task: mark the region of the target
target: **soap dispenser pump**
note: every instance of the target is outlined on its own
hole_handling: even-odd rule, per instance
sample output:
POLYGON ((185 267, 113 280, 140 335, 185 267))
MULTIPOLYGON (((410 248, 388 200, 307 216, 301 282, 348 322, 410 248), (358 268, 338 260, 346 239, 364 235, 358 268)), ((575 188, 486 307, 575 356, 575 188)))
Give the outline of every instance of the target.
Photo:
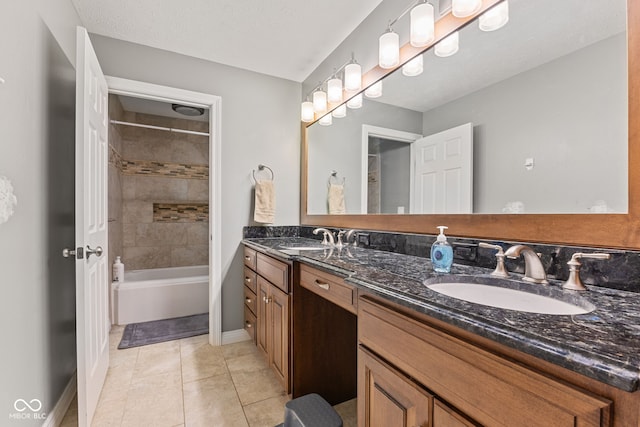
POLYGON ((435 272, 442 273, 449 273, 453 262, 453 250, 451 246, 447 241, 447 237, 444 235, 444 230, 449 228, 445 226, 436 226, 441 231, 431 248, 431 261, 435 272))

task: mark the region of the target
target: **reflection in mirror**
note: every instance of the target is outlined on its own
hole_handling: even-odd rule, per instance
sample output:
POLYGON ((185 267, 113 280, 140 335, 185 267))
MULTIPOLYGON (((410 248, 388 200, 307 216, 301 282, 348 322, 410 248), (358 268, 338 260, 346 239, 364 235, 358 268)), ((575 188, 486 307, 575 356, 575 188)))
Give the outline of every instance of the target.
POLYGON ((328 214, 328 177, 333 169, 345 178, 343 191, 345 213, 579 213, 628 212, 627 154, 628 148, 626 22, 626 1, 588 2, 576 0, 509 0, 510 18, 508 24, 498 31, 482 32, 475 21, 460 31, 460 49, 455 55, 445 58, 436 57, 431 50, 424 54, 424 71, 420 76, 408 77, 397 71, 384 80, 382 97, 365 100, 361 109, 348 109, 346 118, 334 118, 331 126, 312 125, 307 130, 308 155, 307 210, 309 215, 328 214), (464 145, 457 138, 447 139, 447 132, 471 122, 468 159, 452 169, 444 162, 464 153, 464 145), (430 160, 442 171, 439 176, 432 169, 419 167, 430 160), (469 202, 468 210, 458 203, 451 203, 453 195, 469 202), (434 145, 421 143, 435 136, 440 142, 434 145), (462 189, 465 185, 470 188, 468 196, 462 189))

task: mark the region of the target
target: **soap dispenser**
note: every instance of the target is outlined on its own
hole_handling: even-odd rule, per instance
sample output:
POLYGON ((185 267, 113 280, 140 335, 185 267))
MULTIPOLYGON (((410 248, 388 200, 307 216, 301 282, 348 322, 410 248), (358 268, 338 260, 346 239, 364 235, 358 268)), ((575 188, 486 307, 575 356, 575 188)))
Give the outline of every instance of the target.
POLYGON ((121 260, 120 256, 116 256, 116 258, 113 264, 112 273, 112 281, 115 282, 123 282, 124 280, 124 265, 121 261, 121 260))
POLYGON ((444 235, 444 230, 449 228, 445 226, 438 226, 440 233, 431 248, 431 261, 435 272, 442 273, 449 273, 453 262, 453 250, 451 246, 447 241, 447 237, 444 235))

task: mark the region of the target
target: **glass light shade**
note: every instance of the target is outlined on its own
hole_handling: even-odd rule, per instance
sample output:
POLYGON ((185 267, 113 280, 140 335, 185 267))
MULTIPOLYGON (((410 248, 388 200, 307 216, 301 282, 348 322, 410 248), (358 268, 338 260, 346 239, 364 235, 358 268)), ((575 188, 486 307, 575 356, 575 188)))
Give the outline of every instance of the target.
POLYGON ((423 55, 421 54, 414 58, 410 61, 405 64, 402 68, 402 74, 406 76, 416 76, 420 75, 423 71, 423 55))
POLYGON ((399 35, 393 31, 389 31, 380 36, 379 41, 379 66, 384 69, 388 69, 396 67, 399 63, 399 35))
POLYGON ((361 89, 362 81, 362 73, 361 66, 356 63, 351 63, 346 66, 344 70, 345 86, 346 91, 358 91, 361 89))
POLYGON ((342 81, 338 78, 333 78, 328 81, 327 96, 328 102, 333 103, 340 103, 342 100, 342 81))
POLYGON ((381 96, 382 96, 382 80, 380 80, 366 89, 364 93, 365 96, 369 98, 377 98, 381 96))
POLYGON ((415 47, 422 47, 427 45, 434 40, 434 25, 435 21, 434 16, 434 7, 428 3, 422 3, 413 8, 410 13, 410 44, 415 47))
POLYGON ((306 101, 301 104, 301 120, 304 122, 310 122, 314 120, 314 110, 313 103, 309 101, 306 101))
POLYGON ((333 110, 335 111, 332 112, 332 116, 336 118, 342 118, 346 116, 347 110, 346 104, 341 104, 340 106, 333 110))
POLYGON ((362 93, 361 93, 356 96, 352 98, 348 101, 346 105, 350 108, 353 109, 357 109, 362 107, 363 102, 363 98, 362 93))
POLYGON ((319 124, 324 126, 328 126, 332 124, 332 115, 330 114, 326 114, 326 115, 321 118, 320 117, 319 124))
POLYGON ((459 48, 459 35, 457 31, 456 31, 435 45, 435 55, 442 57, 447 57, 453 55, 458 52, 459 48))
POLYGON ((313 107, 315 112, 321 113, 327 110, 327 95, 324 91, 320 90, 318 90, 313 93, 313 107))
POLYGON ((479 18, 479 29, 483 31, 494 31, 503 27, 509 20, 509 10, 508 1, 506 0, 505 1, 497 5, 483 14, 479 18))
POLYGON ((462 18, 470 16, 474 14, 479 11, 482 5, 482 0, 452 0, 452 13, 454 17, 462 18))

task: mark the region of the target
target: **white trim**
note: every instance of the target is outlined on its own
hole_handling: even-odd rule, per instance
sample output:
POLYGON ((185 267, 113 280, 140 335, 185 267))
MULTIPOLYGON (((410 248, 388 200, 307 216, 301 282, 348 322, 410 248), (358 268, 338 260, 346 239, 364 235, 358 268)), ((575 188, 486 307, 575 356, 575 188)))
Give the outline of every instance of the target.
MULTIPOLYGON (((369 137, 373 136, 411 144, 422 137, 422 135, 393 129, 380 127, 371 125, 363 124, 362 127, 361 150, 361 203, 361 214, 367 214, 368 178, 368 145, 369 137)), ((413 197, 414 177, 414 157, 413 146, 411 148, 410 175, 410 201, 413 197)))
POLYGON ((209 192, 209 207, 210 217, 209 224, 210 236, 209 265, 210 269, 209 278, 209 344, 217 346, 222 344, 222 311, 221 236, 221 97, 208 94, 114 77, 106 76, 109 92, 114 94, 130 96, 164 102, 178 102, 185 105, 209 108, 210 133, 209 138, 209 192))
POLYGON ((237 329, 239 330, 227 331, 222 333, 222 345, 231 344, 251 340, 251 336, 243 329, 237 329))
POLYGON ((77 372, 74 372, 72 376, 59 399, 54 407, 48 415, 42 426, 45 427, 55 427, 61 425, 62 422, 77 392, 77 372))

